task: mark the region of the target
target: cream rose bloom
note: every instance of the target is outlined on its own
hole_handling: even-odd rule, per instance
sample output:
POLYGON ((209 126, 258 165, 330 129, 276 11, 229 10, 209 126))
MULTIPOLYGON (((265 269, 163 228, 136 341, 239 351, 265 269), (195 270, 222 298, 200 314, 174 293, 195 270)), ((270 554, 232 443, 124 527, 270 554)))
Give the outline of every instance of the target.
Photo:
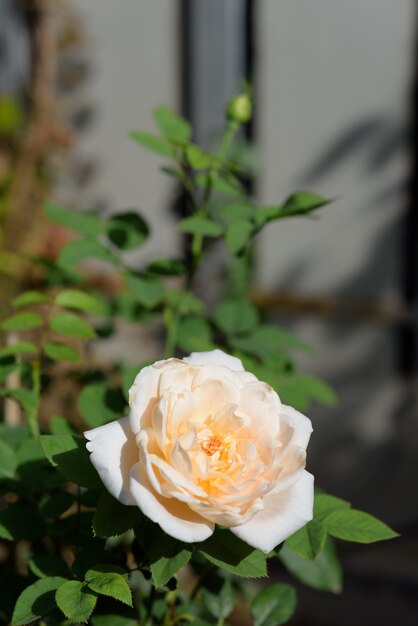
POLYGON ((267 553, 313 518, 313 476, 305 471, 306 449, 312 429, 310 420, 292 408, 282 405, 276 391, 243 368, 241 361, 218 350, 193 354, 181 360, 175 358, 156 362, 140 371, 130 391, 130 416, 85 432, 92 461, 108 491, 123 504, 136 506, 168 534, 184 542, 202 542, 213 533, 215 524, 227 526, 238 538, 267 553))

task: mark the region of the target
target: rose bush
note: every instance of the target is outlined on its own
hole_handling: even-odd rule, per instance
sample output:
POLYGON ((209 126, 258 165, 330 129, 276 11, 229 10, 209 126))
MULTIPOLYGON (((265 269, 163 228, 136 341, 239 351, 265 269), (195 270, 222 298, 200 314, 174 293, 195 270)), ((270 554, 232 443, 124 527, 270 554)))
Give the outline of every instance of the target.
POLYGON ((215 524, 226 526, 237 536, 255 548, 268 552, 312 519, 313 505, 313 476, 305 471, 306 449, 312 430, 311 421, 293 408, 282 405, 276 391, 244 369, 240 360, 219 350, 193 354, 181 360, 174 358, 157 362, 141 370, 130 391, 130 416, 85 432, 90 458, 108 491, 123 504, 136 506, 168 534, 184 542, 204 541, 213 533, 215 524))

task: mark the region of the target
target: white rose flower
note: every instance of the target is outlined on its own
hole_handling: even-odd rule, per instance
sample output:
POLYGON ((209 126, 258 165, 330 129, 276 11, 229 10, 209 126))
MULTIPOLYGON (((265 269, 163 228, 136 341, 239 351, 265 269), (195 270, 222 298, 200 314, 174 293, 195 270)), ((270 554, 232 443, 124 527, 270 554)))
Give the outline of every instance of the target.
POLYGON ((241 361, 218 350, 193 354, 182 360, 174 358, 157 362, 141 370, 130 391, 130 415, 119 420, 85 432, 92 461, 108 491, 123 504, 136 506, 168 534, 184 542, 199 542, 209 538, 217 524, 229 527, 232 533, 250 545, 267 553, 312 519, 313 505, 313 476, 305 470, 306 450, 312 429, 310 420, 291 407, 282 405, 277 394, 270 386, 244 370, 241 361))

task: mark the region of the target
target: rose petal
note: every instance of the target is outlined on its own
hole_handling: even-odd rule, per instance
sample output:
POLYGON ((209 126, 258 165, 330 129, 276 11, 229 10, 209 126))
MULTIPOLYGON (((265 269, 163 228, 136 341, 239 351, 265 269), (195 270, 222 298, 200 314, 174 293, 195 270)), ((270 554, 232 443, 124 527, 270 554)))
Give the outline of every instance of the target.
POLYGON ((282 405, 281 410, 281 414, 285 415, 289 420, 294 430, 294 432, 291 440, 291 444, 299 447, 306 448, 309 442, 310 437, 313 430, 311 420, 290 406, 282 405))
POLYGON ((86 445, 88 451, 91 452, 90 459, 109 493, 124 504, 135 504, 129 490, 130 474, 133 465, 138 462, 139 451, 129 424, 129 417, 125 417, 118 420, 85 432, 84 435, 88 441, 86 445))
POLYGON ((267 553, 302 527, 313 518, 313 485, 314 477, 304 470, 299 480, 286 491, 273 495, 268 495, 263 498, 264 509, 257 513, 245 524, 231 528, 232 533, 250 545, 267 553))
POLYGON ((144 469, 140 463, 136 463, 131 473, 130 488, 132 495, 137 505, 146 516, 156 523, 169 535, 181 541, 190 543, 203 541, 213 534, 214 528, 214 524, 209 522, 193 511, 185 504, 173 498, 165 498, 157 494, 153 489, 147 478, 144 469))
POLYGON ((204 365, 225 366, 232 370, 240 372, 244 372, 244 368, 240 359, 229 355, 218 349, 206 352, 193 352, 187 357, 183 358, 183 361, 191 365, 204 365))

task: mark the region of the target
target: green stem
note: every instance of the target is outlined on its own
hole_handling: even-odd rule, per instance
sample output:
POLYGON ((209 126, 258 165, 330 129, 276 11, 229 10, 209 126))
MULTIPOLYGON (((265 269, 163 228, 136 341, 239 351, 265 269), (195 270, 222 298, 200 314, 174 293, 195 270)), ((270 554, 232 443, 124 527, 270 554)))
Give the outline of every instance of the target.
POLYGON ((32 391, 34 395, 34 403, 27 412, 28 423, 33 437, 39 437, 39 421, 38 416, 40 397, 41 386, 40 369, 40 361, 41 360, 37 359, 32 362, 32 391))
POLYGON ((222 617, 220 617, 217 623, 217 626, 224 626, 224 618, 222 617))
MULTIPOLYGON (((209 203, 213 188, 214 183, 221 167, 221 161, 225 155, 230 145, 235 134, 239 128, 239 125, 236 121, 230 120, 221 141, 217 155, 218 160, 213 163, 208 172, 205 190, 200 209, 196 212, 199 216, 206 217, 209 209, 209 203)), ((191 247, 192 255, 192 277, 199 265, 201 260, 203 243, 203 237, 200 233, 193 236, 191 247)))

